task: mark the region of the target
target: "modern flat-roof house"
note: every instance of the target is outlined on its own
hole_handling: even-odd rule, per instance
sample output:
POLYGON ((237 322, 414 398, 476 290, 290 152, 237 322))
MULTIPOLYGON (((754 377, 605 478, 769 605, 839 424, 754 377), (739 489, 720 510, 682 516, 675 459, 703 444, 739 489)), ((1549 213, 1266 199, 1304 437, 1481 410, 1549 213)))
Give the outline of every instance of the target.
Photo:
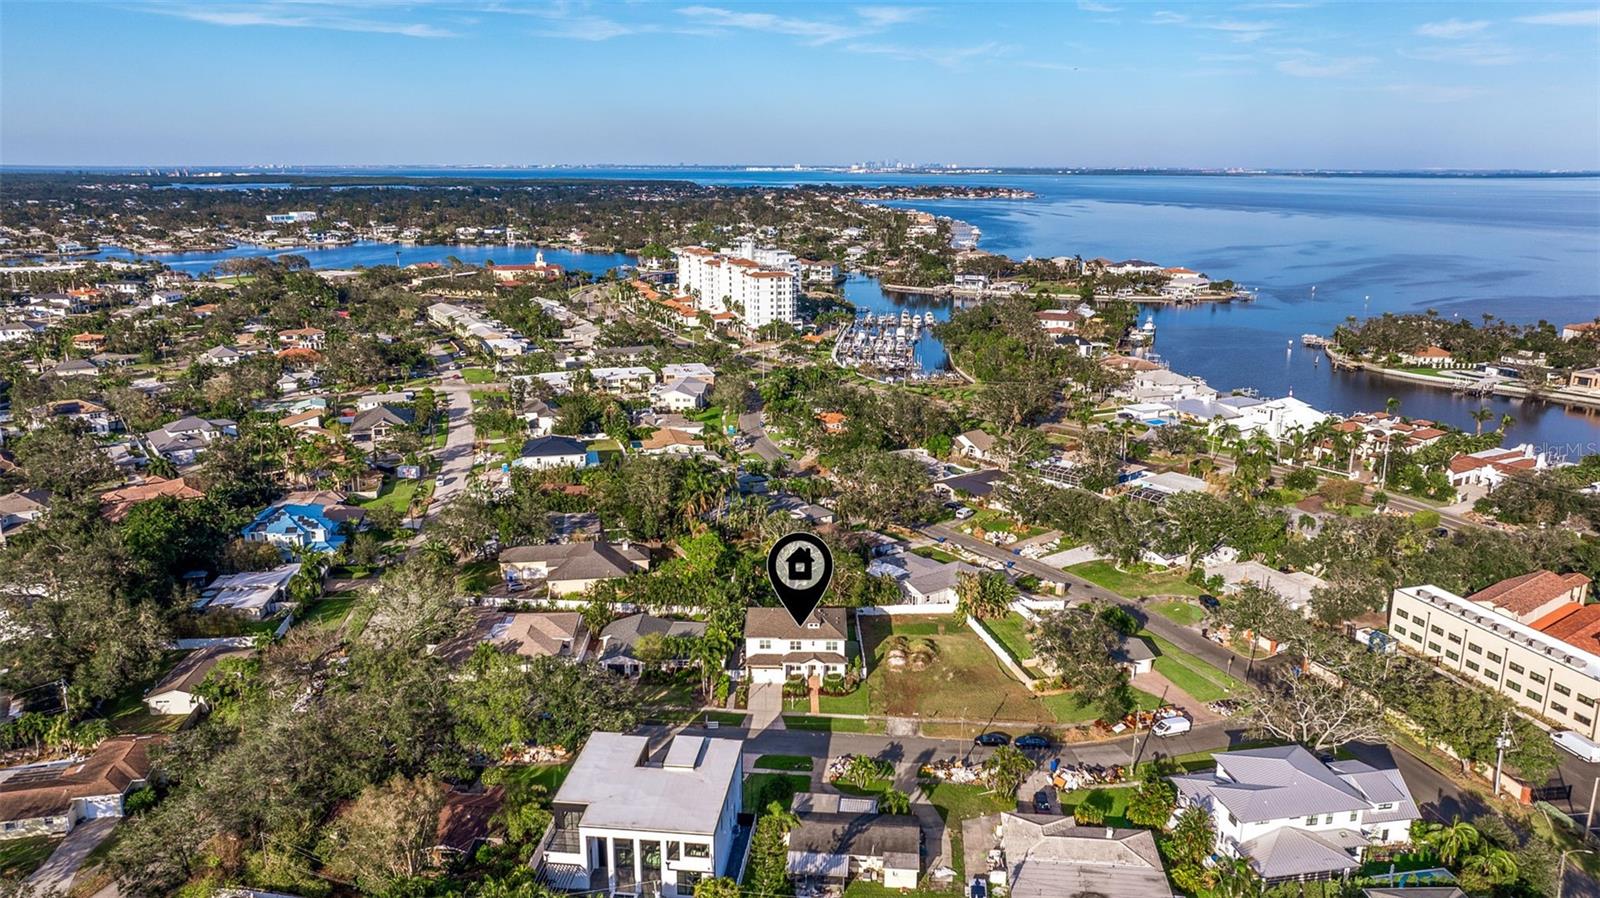
POLYGON ((546 435, 527 440, 518 458, 512 461, 512 465, 538 470, 563 467, 585 467, 588 463, 588 450, 585 441, 570 436, 546 435))
POLYGON ((204 706, 204 700, 195 690, 207 677, 220 661, 229 658, 244 658, 251 654, 249 650, 216 645, 192 652, 186 656, 146 693, 143 701, 151 713, 163 715, 187 715, 204 706))
POLYGON ((1000 813, 995 834, 1001 854, 1006 885, 1012 898, 1061 898, 1065 896, 1114 896, 1118 898, 1171 898, 1172 893, 1152 834, 1149 830, 1078 826, 1072 818, 1026 814, 1000 813))
POLYGON ((736 874, 737 818, 741 801, 742 741, 680 734, 670 741, 662 758, 652 761, 648 737, 598 731, 590 736, 552 802, 553 825, 541 859, 544 881, 557 888, 593 891, 608 895, 635 895, 658 894, 667 898, 690 896, 699 880, 736 874))
POLYGON ((164 736, 125 736, 114 737, 101 742, 92 755, 0 770, 0 839, 66 833, 85 819, 122 816, 124 796, 144 785, 152 769, 148 749, 166 740, 164 736))
POLYGON ((1217 832, 1217 854, 1245 859, 1266 882, 1336 878, 1359 867, 1362 854, 1368 846, 1406 841, 1411 823, 1421 815, 1398 769, 1378 769, 1360 761, 1322 762, 1303 747, 1294 745, 1215 753, 1216 770, 1172 777, 1179 795, 1177 813, 1193 805, 1210 813, 1217 832))
POLYGON ((502 550, 497 561, 508 589, 514 591, 544 582, 552 595, 565 595, 582 592, 602 580, 621 577, 648 569, 649 557, 644 551, 625 542, 613 543, 595 541, 515 547, 502 550))
POLYGON ((747 608, 745 626, 745 669, 754 683, 782 683, 791 677, 843 675, 847 668, 846 644, 848 637, 846 609, 839 607, 818 607, 798 626, 785 608, 747 608))
POLYGON ((237 426, 234 421, 226 419, 205 419, 193 416, 188 416, 169 423, 157 430, 146 433, 145 438, 152 451, 176 465, 183 466, 193 463, 199 455, 214 442, 224 438, 237 436, 237 426))
POLYGON ((1405 587, 1393 592, 1388 629, 1399 646, 1426 657, 1460 676, 1501 693, 1527 712, 1593 739, 1600 739, 1600 717, 1596 706, 1600 699, 1600 604, 1583 604, 1590 581, 1584 574, 1539 571, 1502 581, 1465 598, 1432 585, 1405 587))
POLYGON ((220 576, 204 589, 193 607, 207 612, 227 610, 258 620, 267 618, 277 613, 288 599, 288 584, 301 569, 301 563, 288 563, 266 571, 245 572, 220 576))

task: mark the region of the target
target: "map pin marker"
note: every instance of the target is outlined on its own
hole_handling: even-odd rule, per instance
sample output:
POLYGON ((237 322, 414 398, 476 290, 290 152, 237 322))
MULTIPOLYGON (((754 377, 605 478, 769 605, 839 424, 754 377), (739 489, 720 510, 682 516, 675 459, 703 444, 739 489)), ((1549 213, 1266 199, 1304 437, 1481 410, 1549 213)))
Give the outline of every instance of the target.
POLYGON ((780 600, 798 625, 802 625, 818 605, 828 586, 833 572, 831 553, 823 540, 811 533, 797 532, 783 537, 774 544, 768 555, 767 568, 772 585, 780 600))

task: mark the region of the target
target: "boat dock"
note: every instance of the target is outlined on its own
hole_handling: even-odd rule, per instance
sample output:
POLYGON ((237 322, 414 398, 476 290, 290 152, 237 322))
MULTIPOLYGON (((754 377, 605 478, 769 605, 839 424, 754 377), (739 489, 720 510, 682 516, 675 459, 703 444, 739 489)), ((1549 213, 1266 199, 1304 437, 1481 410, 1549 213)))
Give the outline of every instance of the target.
POLYGON ((838 366, 900 377, 920 371, 920 364, 915 356, 915 344, 927 329, 931 329, 935 321, 931 312, 915 313, 902 310, 898 315, 891 313, 876 315, 868 313, 859 316, 840 332, 833 351, 833 359, 838 366))

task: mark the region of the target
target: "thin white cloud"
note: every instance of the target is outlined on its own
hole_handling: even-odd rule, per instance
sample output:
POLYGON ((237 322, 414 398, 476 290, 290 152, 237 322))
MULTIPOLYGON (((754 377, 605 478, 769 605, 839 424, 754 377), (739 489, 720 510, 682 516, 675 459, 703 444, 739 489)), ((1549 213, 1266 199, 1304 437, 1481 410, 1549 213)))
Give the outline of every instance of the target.
POLYGON ((1225 20, 1200 24, 1201 28, 1227 33, 1235 42, 1256 42, 1279 28, 1276 23, 1263 21, 1244 21, 1225 20))
POLYGON ((992 41, 973 46, 952 48, 929 47, 863 42, 851 43, 844 48, 851 52, 884 56, 905 61, 927 62, 946 68, 958 68, 970 61, 997 54, 1006 48, 1000 43, 992 41))
POLYGON ((1600 26, 1600 7, 1586 8, 1518 17, 1513 20, 1523 24, 1567 26, 1600 26))
POLYGON ((1401 83, 1385 85, 1382 90, 1404 97, 1428 103, 1446 103, 1462 101, 1482 96, 1489 92, 1484 89, 1475 87, 1401 83))
POLYGON ((459 36, 454 32, 425 23, 404 22, 361 17, 358 12, 370 12, 374 4, 339 4, 284 2, 274 2, 250 5, 217 5, 157 4, 135 7, 146 11, 223 27, 261 27, 298 28, 386 34, 418 38, 449 38, 459 36))
POLYGON ((884 28, 912 21, 924 15, 928 10, 924 7, 902 6, 861 6, 855 8, 856 14, 872 26, 884 28))
POLYGON ((1416 60, 1432 62, 1459 63, 1480 66, 1495 66, 1508 65, 1521 61, 1524 55, 1513 49, 1499 44, 1483 41, 1410 48, 1399 51, 1401 56, 1416 60))
POLYGON ((904 22, 920 13, 919 8, 905 7, 900 8, 871 6, 857 8, 855 21, 841 21, 814 19, 697 5, 678 8, 677 14, 687 21, 701 26, 771 33, 796 37, 811 45, 823 45, 867 36, 904 22))
POLYGON ((1452 40, 1475 36, 1484 31, 1491 23, 1486 20, 1463 20, 1452 18, 1447 20, 1422 24, 1415 29, 1415 33, 1424 37, 1452 40))
POLYGON ((1343 77, 1357 72, 1377 61, 1370 57, 1342 57, 1338 58, 1306 57, 1280 61, 1276 66, 1279 72, 1295 77, 1310 78, 1330 78, 1343 77))
POLYGON ((1093 0, 1078 0, 1077 6, 1080 11, 1097 14, 1110 14, 1120 12, 1122 8, 1098 2, 1093 2, 1093 0))

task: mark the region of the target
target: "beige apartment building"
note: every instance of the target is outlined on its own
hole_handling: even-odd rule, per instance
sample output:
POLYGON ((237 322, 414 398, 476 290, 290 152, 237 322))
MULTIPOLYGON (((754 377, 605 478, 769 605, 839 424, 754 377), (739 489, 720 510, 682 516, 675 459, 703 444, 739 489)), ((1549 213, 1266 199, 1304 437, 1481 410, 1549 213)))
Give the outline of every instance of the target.
POLYGON ((1540 571, 1503 581, 1465 598, 1431 585, 1404 587, 1393 592, 1388 629, 1402 647, 1431 659, 1460 677, 1506 695, 1528 712, 1593 740, 1600 736, 1600 708, 1600 605, 1583 605, 1590 580, 1582 575, 1540 571))

